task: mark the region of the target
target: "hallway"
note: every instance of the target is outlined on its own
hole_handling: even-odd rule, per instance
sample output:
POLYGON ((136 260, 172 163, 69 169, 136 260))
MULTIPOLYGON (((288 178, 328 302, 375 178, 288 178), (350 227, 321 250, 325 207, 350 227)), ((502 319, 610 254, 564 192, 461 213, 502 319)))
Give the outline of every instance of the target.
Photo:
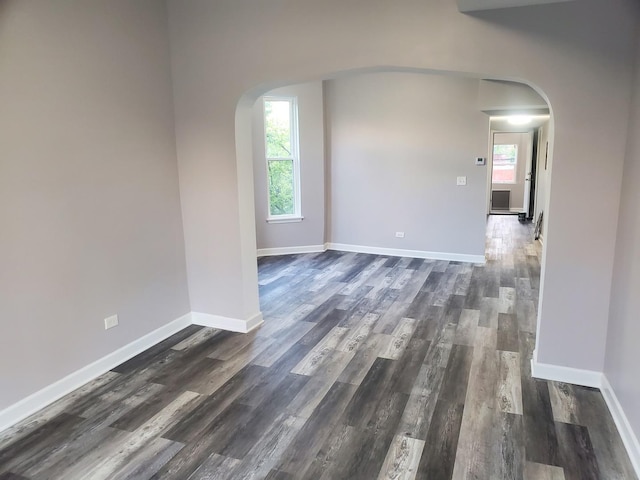
POLYGON ((168 478, 177 479, 337 479, 414 478, 425 479, 628 480, 636 477, 599 390, 531 379, 530 360, 534 346, 540 267, 540 245, 533 241, 532 225, 521 225, 514 216, 489 217, 486 265, 336 252, 259 259, 260 297, 266 324, 246 335, 194 327, 188 328, 125 363, 0 436, 0 479, 29 479, 168 478))

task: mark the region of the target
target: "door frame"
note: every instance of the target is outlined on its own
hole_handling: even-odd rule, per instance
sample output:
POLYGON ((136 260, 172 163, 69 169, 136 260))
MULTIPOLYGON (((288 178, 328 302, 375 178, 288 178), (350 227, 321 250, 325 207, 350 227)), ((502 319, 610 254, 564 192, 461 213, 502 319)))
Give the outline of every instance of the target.
POLYGON ((535 151, 533 144, 534 140, 534 133, 538 128, 519 129, 516 128, 508 130, 500 130, 490 129, 489 134, 487 165, 487 187, 486 208, 487 216, 491 214, 491 204, 492 188, 494 139, 496 133, 515 134, 528 134, 527 150, 525 160, 525 176, 523 198, 523 206, 522 210, 526 213, 527 217, 531 214, 528 212, 530 200, 527 196, 527 194, 531 195, 530 190, 530 184, 532 183, 527 181, 527 176, 531 175, 531 171, 533 162, 533 155, 535 151))

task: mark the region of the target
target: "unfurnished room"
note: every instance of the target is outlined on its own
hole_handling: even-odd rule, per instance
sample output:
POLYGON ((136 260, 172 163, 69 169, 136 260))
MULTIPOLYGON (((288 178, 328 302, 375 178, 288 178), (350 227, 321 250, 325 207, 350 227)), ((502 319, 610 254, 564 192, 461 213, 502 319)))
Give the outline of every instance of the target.
POLYGON ((189 479, 320 479, 637 480, 640 473, 639 287, 640 181, 640 7, 635 0, 344 0, 0 0, 0 480, 189 479))

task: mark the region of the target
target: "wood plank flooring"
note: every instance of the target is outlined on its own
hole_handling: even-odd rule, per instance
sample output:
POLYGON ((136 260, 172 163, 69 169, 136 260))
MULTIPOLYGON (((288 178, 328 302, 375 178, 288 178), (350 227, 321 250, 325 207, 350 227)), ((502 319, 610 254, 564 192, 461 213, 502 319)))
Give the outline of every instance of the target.
POLYGON ((259 259, 260 296, 266 324, 246 335, 191 326, 123 364, 0 435, 0 479, 390 479, 630 480, 636 478, 612 419, 598 390, 532 379, 530 361, 535 341, 540 252, 529 225, 519 224, 516 217, 502 216, 489 218, 486 265, 336 252, 259 259))

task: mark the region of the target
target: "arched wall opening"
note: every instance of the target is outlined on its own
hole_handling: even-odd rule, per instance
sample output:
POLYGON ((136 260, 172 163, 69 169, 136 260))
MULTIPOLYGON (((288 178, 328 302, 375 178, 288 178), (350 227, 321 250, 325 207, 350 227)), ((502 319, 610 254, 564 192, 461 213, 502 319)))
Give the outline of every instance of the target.
POLYGON ((243 171, 243 145, 236 142, 248 121, 250 98, 281 85, 327 77, 327 72, 342 72, 374 66, 418 67, 420 71, 479 72, 481 77, 528 82, 551 103, 555 135, 550 149, 553 153, 553 180, 549 190, 551 210, 546 222, 542 286, 544 293, 540 308, 538 360, 544 364, 596 372, 603 372, 620 198, 630 108, 629 101, 636 48, 637 7, 627 0, 615 0, 615 7, 596 2, 567 2, 557 5, 503 9, 471 15, 462 15, 451 1, 383 3, 326 1, 321 4, 309 2, 288 8, 252 3, 250 7, 239 2, 223 6, 216 2, 168 1, 177 151, 191 312, 245 320, 258 313, 253 244, 255 236, 247 175, 243 171), (593 31, 607 31, 608 35, 594 35, 593 31))
MULTIPOLYGON (((275 89, 299 83, 350 78, 362 75, 384 73, 407 73, 419 75, 433 75, 449 79, 460 78, 479 81, 487 79, 512 82, 530 87, 543 98, 551 112, 551 106, 544 92, 533 83, 510 77, 497 78, 485 75, 427 69, 383 66, 356 69, 333 72, 317 77, 269 83, 251 89, 242 96, 236 107, 236 141, 238 181, 239 203, 241 207, 241 222, 243 233, 242 249, 243 253, 242 262, 245 279, 252 279, 245 283, 245 299, 256 297, 251 303, 259 306, 257 282, 256 255, 256 217, 254 209, 253 151, 251 146, 253 137, 252 126, 253 106, 262 95, 275 89)), ((553 117, 551 113, 549 142, 549 178, 551 173, 553 146, 553 117)), ((545 254, 543 249, 542 272, 540 285, 539 306, 542 302, 545 254)), ((540 308, 538 308, 537 323, 539 329, 541 321, 540 308)), ((548 208, 549 197, 547 189, 545 202, 545 212, 548 208)), ((479 134, 486 136, 489 131, 487 114, 487 128, 479 134)), ((486 218, 481 208, 482 221, 486 228, 486 218)), ((478 154, 479 156, 488 151, 488 144, 478 154)), ((485 231, 482 230, 483 253, 484 245, 485 231)), ((479 111, 479 107, 474 105, 479 111)))

